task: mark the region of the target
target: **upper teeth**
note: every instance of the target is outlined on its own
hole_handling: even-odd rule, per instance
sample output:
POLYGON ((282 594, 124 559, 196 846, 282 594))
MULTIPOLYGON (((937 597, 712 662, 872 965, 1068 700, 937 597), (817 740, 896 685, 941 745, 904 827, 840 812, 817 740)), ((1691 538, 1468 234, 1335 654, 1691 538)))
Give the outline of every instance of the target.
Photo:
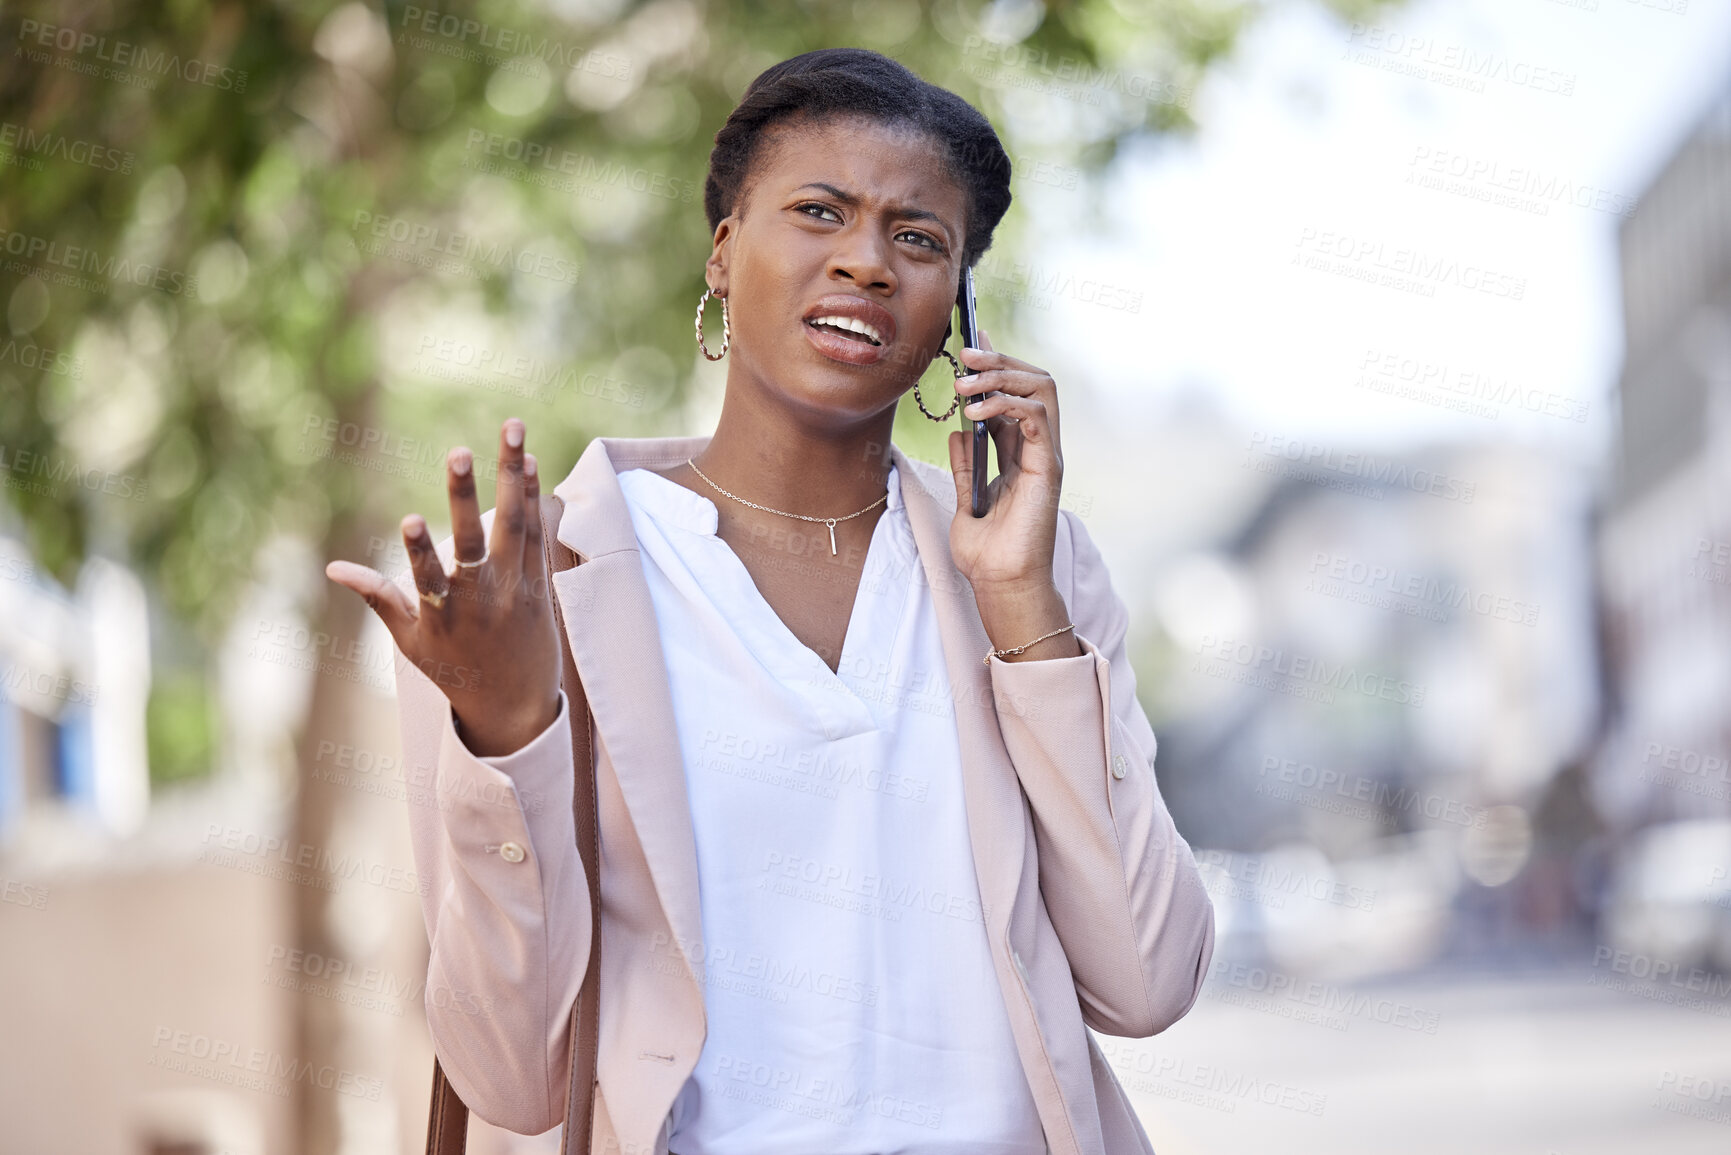
POLYGON ((828 325, 860 333, 868 337, 876 344, 882 344, 882 339, 877 329, 867 323, 854 318, 832 315, 815 317, 808 323, 828 325))

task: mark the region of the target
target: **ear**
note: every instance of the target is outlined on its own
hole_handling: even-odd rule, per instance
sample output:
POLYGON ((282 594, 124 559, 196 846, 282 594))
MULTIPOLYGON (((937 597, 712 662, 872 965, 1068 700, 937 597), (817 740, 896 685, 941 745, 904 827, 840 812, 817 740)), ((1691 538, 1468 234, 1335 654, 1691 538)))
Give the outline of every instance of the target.
POLYGON ((725 297, 728 291, 729 275, 730 242, 738 224, 736 215, 730 215, 718 223, 712 242, 712 252, 705 265, 706 280, 717 296, 725 297))

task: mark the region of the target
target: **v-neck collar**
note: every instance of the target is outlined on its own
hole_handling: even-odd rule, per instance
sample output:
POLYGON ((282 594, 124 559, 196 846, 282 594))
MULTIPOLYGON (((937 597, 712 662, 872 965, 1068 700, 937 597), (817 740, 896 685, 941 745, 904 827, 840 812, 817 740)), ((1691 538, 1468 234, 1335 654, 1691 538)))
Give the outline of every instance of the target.
POLYGON ((704 539, 703 548, 714 558, 709 595, 734 611, 725 615, 748 648, 784 685, 805 687, 801 697, 816 716, 827 739, 837 740, 880 729, 881 720, 859 693, 849 669, 876 669, 893 649, 904 618, 912 575, 908 568, 918 555, 901 496, 900 470, 892 463, 887 479, 888 497, 884 514, 876 522, 855 593, 836 671, 796 636, 763 595, 743 561, 718 534, 718 505, 706 496, 643 467, 621 471, 618 478, 643 513, 659 523, 704 539), (888 589, 876 584, 888 580, 888 589))

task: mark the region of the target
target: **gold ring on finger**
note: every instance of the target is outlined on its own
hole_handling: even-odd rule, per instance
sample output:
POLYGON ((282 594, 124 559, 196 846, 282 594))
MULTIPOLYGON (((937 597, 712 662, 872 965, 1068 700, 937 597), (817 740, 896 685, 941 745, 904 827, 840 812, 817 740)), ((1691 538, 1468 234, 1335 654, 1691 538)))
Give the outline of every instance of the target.
POLYGON ((436 609, 442 608, 446 598, 446 595, 442 593, 423 591, 419 591, 419 595, 421 599, 431 605, 436 609))

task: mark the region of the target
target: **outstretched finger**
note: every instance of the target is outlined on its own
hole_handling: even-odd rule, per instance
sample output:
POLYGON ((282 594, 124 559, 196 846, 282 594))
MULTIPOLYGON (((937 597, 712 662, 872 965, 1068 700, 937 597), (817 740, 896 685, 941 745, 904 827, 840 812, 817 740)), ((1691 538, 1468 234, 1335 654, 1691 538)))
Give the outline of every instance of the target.
POLYGON ((457 562, 478 563, 486 558, 486 541, 480 518, 477 496, 473 452, 466 447, 459 446, 448 454, 447 482, 453 532, 454 558, 457 562))
POLYGON ((417 513, 404 517, 401 527, 405 548, 409 557, 416 591, 429 597, 421 599, 429 606, 437 605, 450 590, 450 583, 425 521, 417 513))
POLYGON ((496 488, 494 516, 488 553, 493 578, 508 589, 523 573, 526 523, 538 513, 526 504, 523 472, 525 429, 523 421, 510 417, 503 424, 501 432, 499 466, 496 488))
POLYGON ((413 600, 401 586, 389 580, 372 568, 344 560, 333 560, 326 566, 327 578, 359 594, 378 615, 401 648, 413 630, 417 616, 417 610, 413 600))
POLYGON ((543 528, 540 513, 540 484, 537 461, 533 454, 525 453, 523 463, 523 499, 525 504, 526 522, 522 572, 526 587, 532 598, 546 594, 550 599, 553 593, 548 587, 548 577, 543 528))

